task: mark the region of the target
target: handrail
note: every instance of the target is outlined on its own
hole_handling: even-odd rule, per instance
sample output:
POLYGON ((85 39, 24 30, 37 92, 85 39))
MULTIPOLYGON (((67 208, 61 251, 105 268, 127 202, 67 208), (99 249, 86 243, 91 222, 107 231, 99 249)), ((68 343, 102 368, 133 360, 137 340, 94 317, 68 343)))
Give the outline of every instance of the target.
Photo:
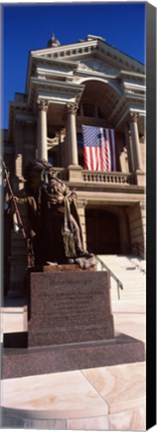
POLYGON ((105 268, 109 273, 112 278, 116 281, 117 285, 118 299, 120 299, 120 289, 123 290, 124 288, 122 283, 113 272, 106 264, 107 263, 104 263, 96 254, 95 256, 97 260, 101 265, 102 271, 105 268))

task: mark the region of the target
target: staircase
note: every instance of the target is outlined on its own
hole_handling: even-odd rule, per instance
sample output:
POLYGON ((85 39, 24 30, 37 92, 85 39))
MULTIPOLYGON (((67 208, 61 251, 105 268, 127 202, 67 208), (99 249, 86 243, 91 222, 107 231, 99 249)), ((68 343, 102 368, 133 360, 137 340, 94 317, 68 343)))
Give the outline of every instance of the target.
MULTIPOLYGON (((135 256, 110 255, 98 255, 98 257, 112 272, 115 276, 119 279, 123 286, 123 290, 119 290, 120 294, 120 300, 118 301, 132 302, 136 304, 140 302, 144 303, 145 301, 146 274, 146 262, 145 260, 135 256)), ((117 288, 117 284, 115 280, 111 276, 111 300, 114 301, 118 300, 117 288)), ((97 269, 98 271, 102 270, 102 267, 100 263, 97 263, 97 269)))

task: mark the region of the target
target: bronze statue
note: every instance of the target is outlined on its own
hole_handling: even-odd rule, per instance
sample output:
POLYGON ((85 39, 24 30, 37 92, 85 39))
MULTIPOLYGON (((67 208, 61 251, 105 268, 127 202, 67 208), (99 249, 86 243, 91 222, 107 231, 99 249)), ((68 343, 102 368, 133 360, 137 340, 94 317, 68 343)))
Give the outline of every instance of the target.
POLYGON ((94 256, 83 249, 82 231, 76 203, 77 199, 76 192, 70 190, 63 181, 58 178, 52 165, 43 160, 35 159, 27 165, 24 175, 26 180, 25 185, 26 197, 16 197, 16 201, 20 204, 27 203, 29 227, 27 236, 28 236, 30 248, 34 254, 35 266, 37 266, 54 263, 76 263, 82 268, 94 267, 96 263, 94 256))

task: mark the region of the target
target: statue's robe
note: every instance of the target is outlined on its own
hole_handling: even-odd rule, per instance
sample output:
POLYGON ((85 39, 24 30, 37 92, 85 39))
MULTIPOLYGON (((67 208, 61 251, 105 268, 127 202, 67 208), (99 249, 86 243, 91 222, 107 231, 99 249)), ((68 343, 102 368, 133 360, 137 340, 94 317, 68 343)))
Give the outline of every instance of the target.
POLYGON ((34 250, 35 265, 37 266, 46 264, 47 262, 64 263, 71 258, 82 268, 88 268, 96 265, 95 257, 87 251, 84 251, 83 244, 82 230, 76 202, 76 193, 73 191, 71 192, 64 182, 57 177, 51 164, 43 160, 36 159, 30 162, 25 169, 25 177, 26 181, 25 185, 26 197, 18 199, 19 203, 27 203, 28 224, 27 229, 27 234, 29 238, 30 250, 34 250))
POLYGON ((83 252, 83 245, 81 224, 77 209, 76 201, 76 197, 70 195, 70 191, 62 181, 55 177, 52 177, 49 186, 42 185, 34 196, 29 196, 25 198, 18 198, 18 204, 27 203, 27 208, 28 218, 27 231, 28 235, 32 240, 35 259, 35 265, 42 265, 47 263, 45 262, 52 262, 63 263, 67 261, 66 251, 64 242, 65 214, 65 202, 67 199, 69 204, 68 207, 69 211, 67 223, 67 228, 71 229, 70 216, 72 214, 77 226, 77 233, 75 233, 76 256, 82 250, 83 252), (78 248, 77 235, 80 239, 80 247, 78 248))

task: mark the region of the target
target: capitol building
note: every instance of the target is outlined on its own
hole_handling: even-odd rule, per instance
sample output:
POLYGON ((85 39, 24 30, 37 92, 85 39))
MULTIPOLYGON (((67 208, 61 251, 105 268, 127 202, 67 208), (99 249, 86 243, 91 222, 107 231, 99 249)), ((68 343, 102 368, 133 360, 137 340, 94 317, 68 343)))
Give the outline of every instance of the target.
MULTIPOLYGON (((30 51, 29 55, 25 93, 15 93, 14 101, 10 101, 9 108, 9 120, 8 131, 4 130, 4 158, 10 173, 10 179, 15 195, 22 195, 24 188, 24 170, 28 163, 35 158, 44 159, 53 164, 54 169, 59 177, 64 180, 71 190, 76 189, 78 200, 78 209, 83 231, 84 248, 96 254, 124 255, 135 254, 143 258, 145 249, 145 115, 145 66, 138 61, 110 45, 101 36, 87 35, 86 40, 80 40, 72 44, 62 46, 53 34, 45 49, 30 51), (99 148, 99 139, 102 135, 105 144, 104 165, 98 164, 96 160, 96 148, 99 148)), ((5 269, 5 291, 16 294, 21 290, 21 282, 24 278, 26 265, 26 249, 24 241, 20 233, 13 231, 7 215, 4 215, 5 233, 4 261, 5 269)), ((25 220, 25 209, 22 208, 21 218, 25 220)))

